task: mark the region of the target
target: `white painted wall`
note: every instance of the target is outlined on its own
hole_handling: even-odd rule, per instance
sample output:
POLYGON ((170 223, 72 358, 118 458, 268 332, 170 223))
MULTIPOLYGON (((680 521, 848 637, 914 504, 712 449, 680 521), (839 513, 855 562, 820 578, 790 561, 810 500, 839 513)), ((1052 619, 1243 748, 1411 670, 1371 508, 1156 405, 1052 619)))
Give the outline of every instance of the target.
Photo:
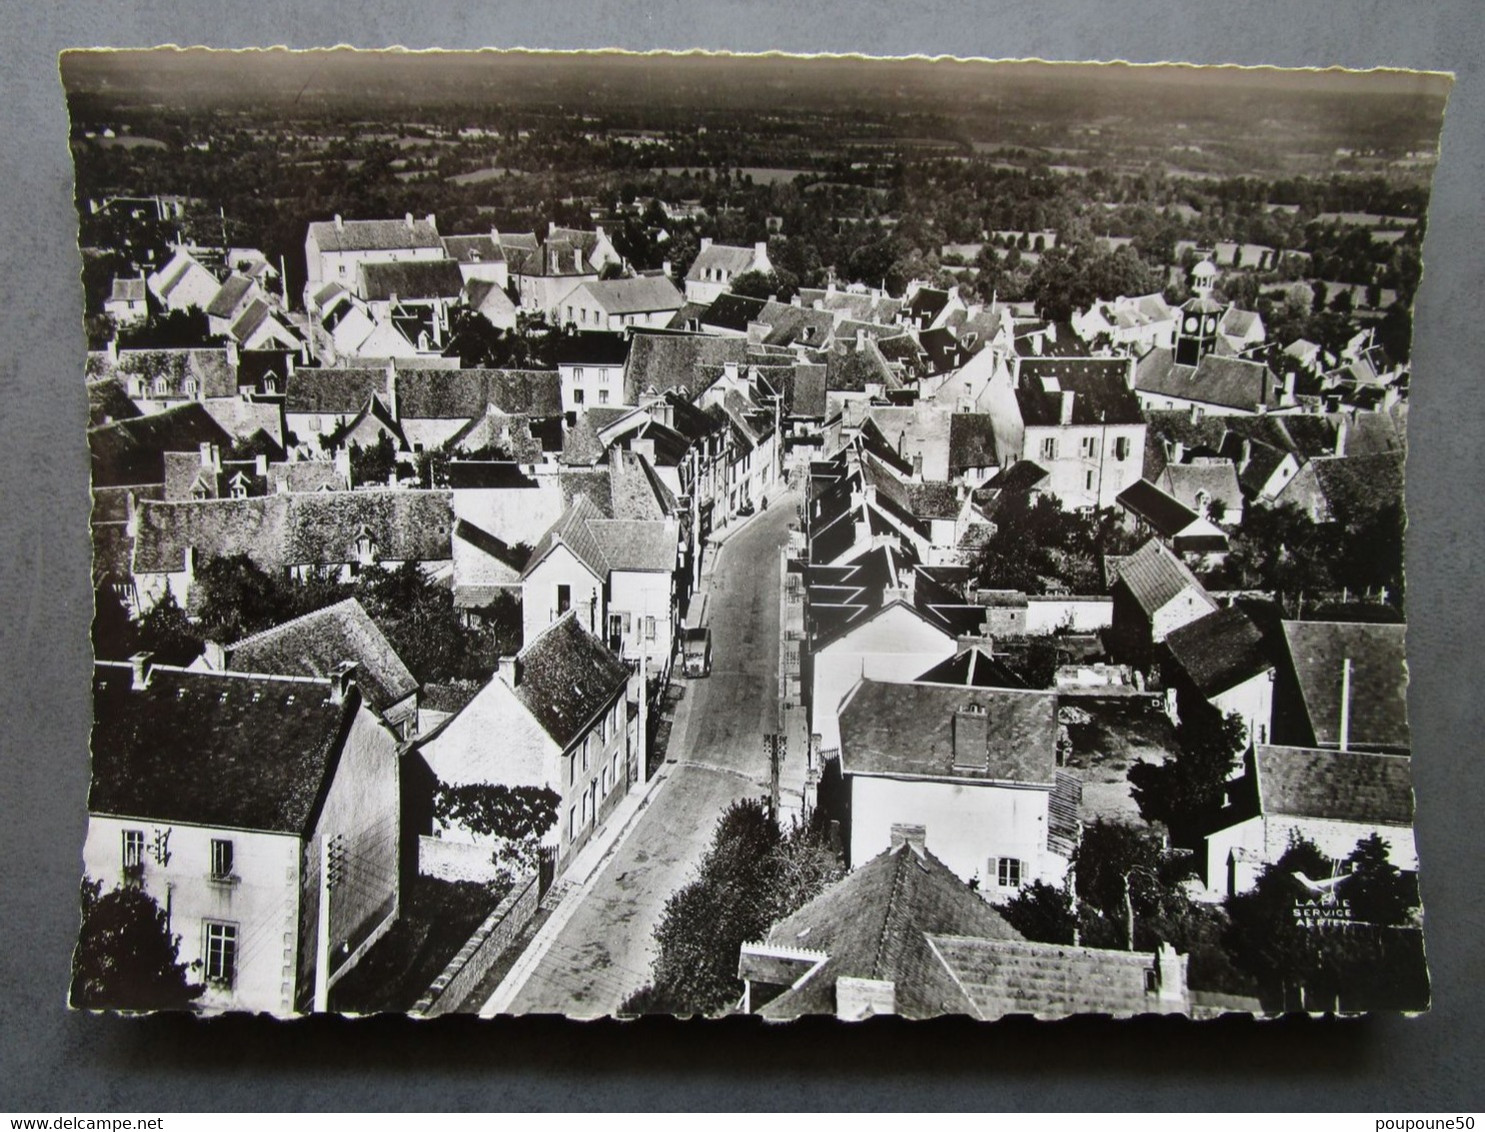
POLYGON ((591 633, 601 637, 604 633, 606 608, 603 580, 595 576, 567 547, 559 545, 552 550, 522 583, 523 617, 523 644, 528 644, 543 630, 561 616, 558 600, 559 586, 569 586, 570 598, 568 608, 577 610, 578 622, 591 633))

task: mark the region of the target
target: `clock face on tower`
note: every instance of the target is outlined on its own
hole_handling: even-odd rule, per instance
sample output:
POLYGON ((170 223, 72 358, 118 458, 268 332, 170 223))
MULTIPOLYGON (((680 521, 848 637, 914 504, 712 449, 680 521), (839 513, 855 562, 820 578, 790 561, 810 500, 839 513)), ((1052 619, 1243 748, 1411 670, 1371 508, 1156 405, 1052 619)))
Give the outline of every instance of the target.
POLYGON ((1208 334, 1214 333, 1216 325, 1216 320, 1214 316, 1208 315, 1205 320, 1205 332, 1208 334))
POLYGON ((1188 333, 1195 333, 1198 326, 1198 319, 1193 315, 1186 318, 1184 324, 1184 330, 1188 333))

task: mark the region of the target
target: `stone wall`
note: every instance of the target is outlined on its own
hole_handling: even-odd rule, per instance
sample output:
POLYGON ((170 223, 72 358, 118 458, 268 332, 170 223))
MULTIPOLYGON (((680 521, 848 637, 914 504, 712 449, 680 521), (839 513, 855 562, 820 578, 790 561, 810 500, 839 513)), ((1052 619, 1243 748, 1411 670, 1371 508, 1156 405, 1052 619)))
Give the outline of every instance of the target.
POLYGON ((538 878, 534 873, 520 878, 512 889, 463 946, 410 1011, 413 1016, 433 1017, 456 1010, 474 990, 506 949, 532 918, 538 908, 539 892, 538 878))

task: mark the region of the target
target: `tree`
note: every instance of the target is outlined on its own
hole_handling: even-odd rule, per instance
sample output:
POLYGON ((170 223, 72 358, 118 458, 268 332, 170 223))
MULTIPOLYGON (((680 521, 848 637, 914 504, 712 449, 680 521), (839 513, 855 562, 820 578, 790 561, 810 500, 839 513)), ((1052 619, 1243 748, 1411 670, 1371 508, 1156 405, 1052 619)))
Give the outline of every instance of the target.
POLYGON ((794 826, 786 833, 780 830, 760 799, 735 801, 719 820, 713 841, 699 868, 697 879, 676 892, 668 901, 654 935, 659 951, 653 966, 651 983, 626 1001, 625 1010, 638 1013, 719 1013, 738 1001, 743 987, 736 975, 741 944, 764 937, 772 925, 806 903, 841 876, 841 870, 819 826, 794 826))
POLYGON ((1077 918, 1074 912, 1071 895, 1065 890, 1039 880, 1022 888, 1010 900, 996 906, 996 910, 1018 931, 1029 940, 1048 943, 1071 944, 1075 942, 1077 929, 1077 918))
POLYGON ((761 299, 775 299, 780 302, 789 302, 798 289, 798 278, 793 273, 781 268, 770 271, 748 271, 735 276, 729 285, 729 290, 735 294, 761 299))
POLYGON ((299 613, 300 595, 294 593, 287 581, 269 574, 244 554, 210 558, 197 567, 196 582, 199 596, 198 625, 208 639, 223 642, 235 641, 289 619, 299 613))
POLYGON ((385 485, 397 470, 397 449, 390 435, 382 431, 375 443, 364 446, 353 442, 349 449, 349 456, 352 485, 373 484, 385 485))
POLYGON ((1190 858, 1168 853, 1159 835, 1149 828, 1101 818, 1086 826, 1073 856, 1074 890, 1079 902, 1079 927, 1082 943, 1095 946, 1150 950, 1176 933, 1169 927, 1190 918, 1193 906, 1180 885, 1191 874, 1190 858))
POLYGON ((1361 840, 1346 861, 1351 876, 1344 883, 1344 894, 1355 917, 1370 923, 1386 926, 1399 926, 1410 922, 1419 903, 1416 881, 1407 878, 1389 859, 1389 844, 1379 834, 1373 834, 1361 840))
POLYGON ((188 966, 178 960, 180 936, 170 934, 168 915, 149 894, 134 886, 122 886, 103 894, 101 881, 84 880, 81 887, 82 925, 72 967, 71 1005, 79 1009, 151 1010, 188 1010, 205 988, 188 980, 188 966))
POLYGON ((187 665, 203 651, 203 640, 197 628, 176 603, 173 593, 168 588, 162 598, 140 618, 134 633, 134 648, 150 651, 157 662, 175 665, 187 665))
POLYGON ((1127 773, 1140 814, 1146 821, 1166 824, 1178 844, 1190 844, 1205 831, 1206 822, 1220 810, 1225 800, 1225 785, 1246 742, 1246 729, 1241 717, 1234 713, 1223 716, 1199 698, 1188 694, 1180 706, 1180 723, 1177 729, 1178 754, 1160 765, 1138 759, 1127 773))

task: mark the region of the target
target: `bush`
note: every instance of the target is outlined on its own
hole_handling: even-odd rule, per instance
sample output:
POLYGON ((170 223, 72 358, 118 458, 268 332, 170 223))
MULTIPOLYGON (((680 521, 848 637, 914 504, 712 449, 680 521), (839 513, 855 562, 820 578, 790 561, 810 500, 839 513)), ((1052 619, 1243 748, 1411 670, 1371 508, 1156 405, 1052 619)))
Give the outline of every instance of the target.
POLYGON ((71 1004, 78 1009, 147 1010, 188 1010, 205 988, 187 979, 188 966, 178 961, 180 936, 170 934, 168 916, 155 900, 140 888, 126 885, 103 894, 101 881, 84 880, 81 887, 82 923, 72 969, 71 1004))

